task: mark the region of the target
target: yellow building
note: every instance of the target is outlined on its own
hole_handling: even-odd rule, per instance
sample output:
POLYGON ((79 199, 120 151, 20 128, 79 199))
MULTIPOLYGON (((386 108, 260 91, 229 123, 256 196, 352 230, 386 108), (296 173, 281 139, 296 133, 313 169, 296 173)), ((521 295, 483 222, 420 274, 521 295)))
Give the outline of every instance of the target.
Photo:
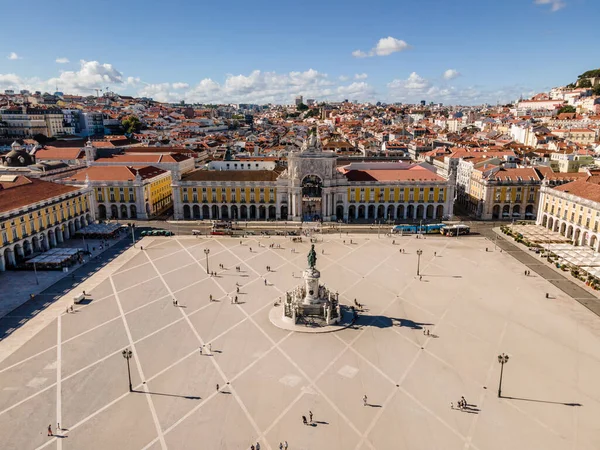
POLYGON ((1 175, 0 180, 0 231, 2 242, 0 249, 0 271, 17 266, 26 258, 35 253, 45 251, 68 239, 79 229, 86 226, 92 220, 91 211, 91 194, 89 189, 63 185, 20 175, 1 175))
POLYGON ((539 172, 533 168, 521 168, 505 169, 498 166, 485 166, 473 170, 470 180, 468 211, 479 219, 487 220, 492 219, 535 219, 537 210, 538 193, 542 178, 539 172))
POLYGON ((61 183, 76 185, 89 185, 93 190, 94 215, 98 219, 147 219, 158 216, 163 213, 172 206, 172 183, 171 172, 152 166, 92 166, 78 172, 73 176, 60 180, 61 183))
POLYGON ((574 245, 591 246, 595 251, 600 251, 600 185, 591 177, 585 180, 579 180, 557 186, 552 186, 545 182, 540 191, 540 205, 536 223, 560 234, 572 241, 574 245))

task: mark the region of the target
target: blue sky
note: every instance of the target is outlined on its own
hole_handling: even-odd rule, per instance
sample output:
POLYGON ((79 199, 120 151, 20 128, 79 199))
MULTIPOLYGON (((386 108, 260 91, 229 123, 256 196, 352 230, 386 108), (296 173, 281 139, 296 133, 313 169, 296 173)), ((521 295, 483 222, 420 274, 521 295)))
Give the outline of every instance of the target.
POLYGON ((514 0, 326 1, 182 1, 71 1, 27 0, 3 4, 3 38, 0 42, 0 89, 25 88, 52 91, 57 83, 60 91, 72 93, 94 93, 93 88, 107 86, 118 92, 148 96, 167 101, 290 103, 296 94, 322 99, 416 102, 423 100, 457 104, 506 101, 573 81, 580 72, 600 66, 597 60, 599 42, 592 19, 600 17, 600 2, 593 0, 514 0))

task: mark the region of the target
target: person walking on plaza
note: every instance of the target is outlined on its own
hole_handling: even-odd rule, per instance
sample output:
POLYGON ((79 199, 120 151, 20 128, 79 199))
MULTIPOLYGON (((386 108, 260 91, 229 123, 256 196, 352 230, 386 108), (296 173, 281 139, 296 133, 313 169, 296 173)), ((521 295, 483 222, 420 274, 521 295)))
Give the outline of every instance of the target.
POLYGON ((368 403, 367 402, 368 398, 367 400, 367 395, 364 395, 363 400, 363 406, 367 406, 368 403))
POLYGON ((199 350, 200 355, 203 355, 203 347, 201 346, 200 345, 199 350))
POLYGON ((47 431, 48 432, 48 436, 53 436, 51 425, 49 423, 47 431))
POLYGON ((312 411, 309 411, 309 418, 311 425, 313 422, 313 415, 312 411))
POLYGON ((216 390, 218 393, 219 389, 219 385, 217 382, 216 386, 216 390))
POLYGON ((280 441, 279 448, 279 450, 283 450, 283 445, 280 441))
POLYGON ((258 441, 256 444, 256 450, 260 450, 260 444, 258 441))
POLYGON ((308 425, 306 415, 305 417, 303 414, 302 419, 304 425, 308 425))
POLYGON ((208 343, 207 346, 209 354, 212 354, 212 350, 211 343, 208 343))
POLYGON ((287 441, 284 441, 284 450, 287 450, 288 449, 288 445, 287 441))

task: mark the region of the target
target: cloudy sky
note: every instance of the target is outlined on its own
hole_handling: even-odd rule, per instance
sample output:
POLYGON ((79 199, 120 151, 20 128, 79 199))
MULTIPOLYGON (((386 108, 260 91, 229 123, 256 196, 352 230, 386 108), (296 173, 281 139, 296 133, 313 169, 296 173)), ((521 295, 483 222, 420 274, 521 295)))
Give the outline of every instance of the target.
POLYGON ((95 95, 96 87, 126 94, 152 97, 159 101, 291 103, 295 95, 322 100, 348 100, 398 102, 434 101, 449 104, 468 104, 504 102, 571 82, 582 72, 598 66, 597 56, 600 41, 592 25, 573 27, 585 17, 600 17, 600 3, 596 0, 459 0, 327 1, 306 0, 302 2, 246 1, 211 2, 131 0, 126 3, 107 0, 90 6, 88 2, 63 0, 59 3, 40 0, 8 3, 3 6, 3 38, 0 42, 0 89, 24 89, 95 95))

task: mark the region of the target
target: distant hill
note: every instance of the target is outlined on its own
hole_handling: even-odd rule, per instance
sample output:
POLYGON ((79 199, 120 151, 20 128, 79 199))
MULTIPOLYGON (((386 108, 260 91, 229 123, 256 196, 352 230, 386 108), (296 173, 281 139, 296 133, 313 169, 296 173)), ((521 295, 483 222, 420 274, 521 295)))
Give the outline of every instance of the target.
POLYGON ((591 78, 593 78, 600 77, 600 69, 592 69, 594 70, 589 70, 578 76, 578 79, 591 78))

